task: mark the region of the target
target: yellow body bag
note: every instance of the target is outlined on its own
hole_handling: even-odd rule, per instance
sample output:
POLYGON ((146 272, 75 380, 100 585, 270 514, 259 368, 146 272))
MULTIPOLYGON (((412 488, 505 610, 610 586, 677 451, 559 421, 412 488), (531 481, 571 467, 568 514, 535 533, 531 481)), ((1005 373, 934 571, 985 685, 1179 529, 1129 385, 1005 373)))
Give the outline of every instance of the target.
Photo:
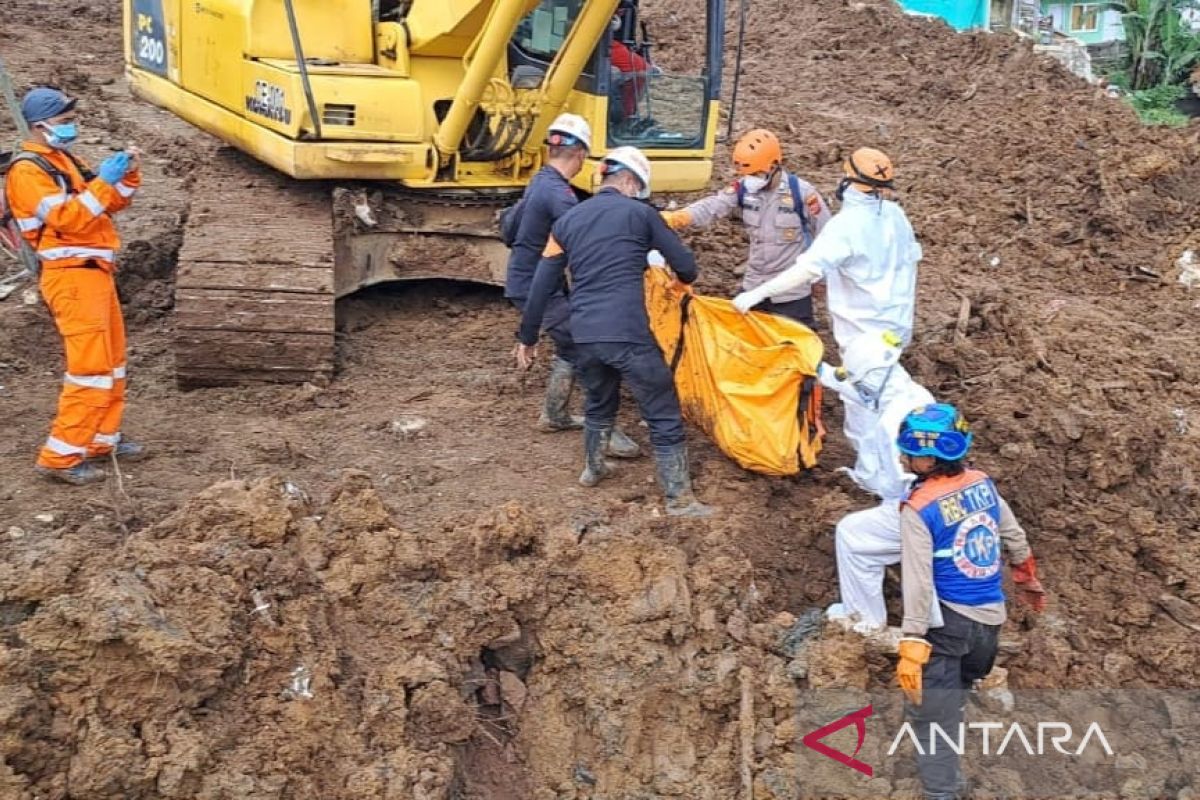
POLYGON ((825 435, 820 417, 821 387, 815 378, 824 347, 816 334, 803 324, 780 316, 755 312, 743 316, 728 300, 694 294, 665 269, 649 268, 645 274, 646 302, 650 326, 672 370, 684 416, 707 433, 724 453, 745 469, 770 475, 790 475, 815 465, 825 435))

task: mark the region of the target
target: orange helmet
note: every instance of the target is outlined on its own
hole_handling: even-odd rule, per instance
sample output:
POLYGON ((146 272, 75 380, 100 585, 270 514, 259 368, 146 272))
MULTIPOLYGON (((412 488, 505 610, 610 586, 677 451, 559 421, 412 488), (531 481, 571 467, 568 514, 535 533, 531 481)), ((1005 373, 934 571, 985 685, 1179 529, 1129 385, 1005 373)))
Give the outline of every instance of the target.
POLYGON ((894 167, 889 157, 881 151, 873 148, 858 148, 844 162, 845 183, 858 190, 868 194, 894 189, 894 167))
POLYGON ((768 172, 782 163, 783 157, 781 145, 778 138, 773 132, 763 129, 755 129, 742 136, 735 145, 732 157, 736 172, 740 176, 768 172))

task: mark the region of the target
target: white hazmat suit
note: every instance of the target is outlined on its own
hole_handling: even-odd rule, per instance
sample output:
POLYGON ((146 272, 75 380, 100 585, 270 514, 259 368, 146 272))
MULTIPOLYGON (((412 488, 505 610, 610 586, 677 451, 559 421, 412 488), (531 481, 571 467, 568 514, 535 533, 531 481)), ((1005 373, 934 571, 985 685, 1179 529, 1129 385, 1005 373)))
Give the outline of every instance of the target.
POLYGON ((887 622, 882 590, 884 567, 900 561, 899 504, 913 478, 902 470, 894 440, 904 417, 914 408, 934 400, 898 363, 900 350, 912 340, 917 265, 923 255, 904 210, 894 202, 850 187, 844 193, 841 206, 808 250, 798 256, 792 267, 755 289, 738 295, 732 302, 743 313, 769 297, 824 279, 827 283, 828 311, 848 381, 837 380, 829 366, 822 370, 822 383, 840 394, 845 411, 844 430, 858 456, 849 476, 862 488, 879 496, 882 502, 878 507, 846 515, 836 526, 836 544, 841 602, 830 609, 830 616, 858 617, 860 631, 881 627, 887 622))

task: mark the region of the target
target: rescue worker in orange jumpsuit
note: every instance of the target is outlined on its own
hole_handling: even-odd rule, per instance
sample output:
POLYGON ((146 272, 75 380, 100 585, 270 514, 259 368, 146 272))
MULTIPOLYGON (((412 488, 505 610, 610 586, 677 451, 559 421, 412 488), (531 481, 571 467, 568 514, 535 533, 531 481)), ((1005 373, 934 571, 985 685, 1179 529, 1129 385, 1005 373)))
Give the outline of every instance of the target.
POLYGON ((5 185, 9 210, 29 246, 36 252, 40 267, 40 289, 65 345, 66 367, 57 415, 37 460, 37 470, 48 477, 77 485, 104 479, 104 471, 89 460, 114 454, 122 459, 141 456, 144 448, 120 435, 126 383, 125 331, 114 279, 116 253, 120 243, 112 215, 128 207, 141 181, 137 150, 117 152, 101 163, 95 173, 69 151, 78 134, 74 99, 51 87, 37 87, 28 92, 22 100, 22 113, 32 133, 13 157, 5 185))

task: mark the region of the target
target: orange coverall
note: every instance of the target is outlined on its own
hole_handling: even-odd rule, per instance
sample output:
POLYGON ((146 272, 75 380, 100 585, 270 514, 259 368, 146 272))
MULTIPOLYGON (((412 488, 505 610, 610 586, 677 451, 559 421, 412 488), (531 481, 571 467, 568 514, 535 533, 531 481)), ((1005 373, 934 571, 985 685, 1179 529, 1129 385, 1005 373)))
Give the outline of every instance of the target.
POLYGON ((126 383, 125 330, 114 279, 116 254, 120 241, 111 214, 127 207, 140 182, 140 173, 133 167, 114 187, 97 177, 86 180, 70 155, 38 143, 25 142, 22 149, 42 156, 64 175, 70 186, 65 186, 35 163, 21 160, 11 167, 6 180, 6 194, 10 210, 27 243, 37 251, 41 269, 40 292, 52 313, 65 346, 66 368, 57 413, 49 435, 37 458, 40 466, 56 469, 70 468, 85 458, 107 454, 119 442, 126 383))

